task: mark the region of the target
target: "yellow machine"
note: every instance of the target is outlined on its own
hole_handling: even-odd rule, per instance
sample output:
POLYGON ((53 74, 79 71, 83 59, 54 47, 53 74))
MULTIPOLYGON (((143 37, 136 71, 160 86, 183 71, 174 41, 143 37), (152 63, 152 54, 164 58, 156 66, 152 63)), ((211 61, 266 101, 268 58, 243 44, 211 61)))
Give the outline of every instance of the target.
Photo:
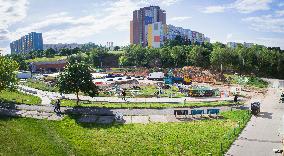
POLYGON ((192 84, 192 78, 188 75, 184 75, 184 82, 187 86, 188 85, 192 84))

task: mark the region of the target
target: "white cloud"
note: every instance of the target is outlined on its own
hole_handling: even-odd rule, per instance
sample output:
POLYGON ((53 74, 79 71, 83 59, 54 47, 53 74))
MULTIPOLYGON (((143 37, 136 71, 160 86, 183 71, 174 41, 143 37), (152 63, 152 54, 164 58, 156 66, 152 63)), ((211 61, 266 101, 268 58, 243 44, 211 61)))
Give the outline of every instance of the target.
MULTIPOLYGON (((104 15, 96 16, 91 14, 87 16, 77 17, 70 16, 68 13, 64 12, 53 14, 46 17, 45 20, 32 23, 28 26, 17 29, 15 32, 10 34, 10 39, 13 40, 19 38, 19 37, 32 31, 43 32, 44 43, 50 43, 75 42, 81 39, 92 36, 98 33, 112 29, 119 31, 129 30, 129 22, 132 18, 132 11, 138 9, 147 5, 151 5, 157 3, 164 5, 171 5, 181 0, 147 0, 143 1, 133 0, 118 0, 112 3, 108 3, 108 7, 106 7, 101 13, 104 15)), ((184 20, 190 18, 188 17, 183 17, 184 20)), ((181 18, 178 20, 182 20, 181 18)))
POLYGON ((284 16, 284 10, 277 10, 275 11, 276 15, 280 17, 280 16, 284 16))
POLYGON ((283 7, 284 5, 284 3, 279 3, 278 5, 279 7, 283 7))
POLYGON ((230 40, 232 38, 233 34, 232 33, 228 33, 230 34, 227 34, 226 38, 228 39, 226 40, 230 40))
POLYGON ((193 17, 185 16, 181 16, 179 17, 173 17, 168 20, 172 21, 176 21, 179 22, 190 19, 193 17))
POLYGON ((139 7, 133 1, 129 0, 120 0, 113 3, 107 8, 103 11, 105 16, 97 19, 96 15, 91 15, 79 17, 74 17, 65 12, 58 13, 47 16, 45 20, 32 23, 27 26, 19 28, 14 32, 10 34, 10 40, 14 40, 32 31, 43 32, 44 43, 72 42, 77 41, 85 37, 91 36, 95 34, 111 28, 118 30, 123 30, 128 29, 130 18, 131 20, 132 11, 139 7))
POLYGON ((271 47, 279 47, 280 45, 281 49, 284 49, 284 38, 269 38, 261 37, 263 38, 258 38, 256 39, 259 44, 261 44, 271 47))
POLYGON ((13 24, 22 20, 26 17, 27 14, 28 2, 27 0, 0 0, 0 41, 6 40, 9 38, 9 34, 8 27, 12 24, 13 24))
POLYGON ((250 28, 256 31, 267 32, 273 32, 280 33, 284 33, 284 18, 279 17, 272 15, 265 15, 263 16, 249 17, 242 20, 249 23, 250 24, 250 28))
POLYGON ((234 8, 238 10, 239 12, 244 13, 249 13, 261 10, 269 10, 270 8, 270 3, 272 3, 272 0, 237 0, 232 6, 232 8, 234 8))
POLYGON ((223 11, 232 9, 236 10, 241 13, 250 13, 262 10, 269 10, 270 8, 270 6, 269 6, 272 2, 272 0, 236 0, 236 1, 230 4, 215 6, 209 6, 205 8, 204 13, 214 13, 225 12, 223 11))
POLYGON ((132 0, 135 2, 140 4, 141 5, 155 5, 168 6, 172 5, 182 0, 132 0))
POLYGON ((220 13, 225 11, 226 7, 222 6, 209 6, 207 7, 206 7, 204 11, 201 12, 205 13, 220 13))

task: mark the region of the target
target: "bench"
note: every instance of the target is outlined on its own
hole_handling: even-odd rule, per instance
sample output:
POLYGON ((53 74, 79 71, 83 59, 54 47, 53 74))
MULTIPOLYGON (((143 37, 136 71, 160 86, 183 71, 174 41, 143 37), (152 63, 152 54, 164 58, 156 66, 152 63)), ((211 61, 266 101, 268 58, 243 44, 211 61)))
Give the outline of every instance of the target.
POLYGON ((191 110, 191 115, 200 115, 204 114, 204 110, 191 110))
POLYGON ((174 110, 174 114, 175 116, 178 115, 185 115, 185 116, 189 114, 188 112, 190 111, 186 110, 174 110))
POLYGON ((220 111, 220 109, 207 109, 207 114, 211 114, 209 115, 214 114, 218 115, 220 111))

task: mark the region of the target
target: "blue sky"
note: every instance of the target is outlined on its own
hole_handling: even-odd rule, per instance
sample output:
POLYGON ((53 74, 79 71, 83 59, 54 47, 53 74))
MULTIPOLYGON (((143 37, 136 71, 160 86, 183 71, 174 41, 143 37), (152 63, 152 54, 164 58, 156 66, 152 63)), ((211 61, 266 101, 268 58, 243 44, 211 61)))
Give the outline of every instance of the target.
POLYGON ((6 54, 10 52, 9 45, 10 42, 31 31, 42 32, 43 34, 44 43, 81 43, 92 42, 103 45, 109 41, 113 41, 115 45, 129 45, 129 22, 132 16, 132 11, 148 5, 158 5, 167 12, 167 24, 170 24, 201 32, 210 38, 212 42, 219 41, 225 43, 229 41, 244 42, 251 42, 269 46, 279 46, 284 49, 284 0, 79 0, 0 0, 0 47, 6 54))

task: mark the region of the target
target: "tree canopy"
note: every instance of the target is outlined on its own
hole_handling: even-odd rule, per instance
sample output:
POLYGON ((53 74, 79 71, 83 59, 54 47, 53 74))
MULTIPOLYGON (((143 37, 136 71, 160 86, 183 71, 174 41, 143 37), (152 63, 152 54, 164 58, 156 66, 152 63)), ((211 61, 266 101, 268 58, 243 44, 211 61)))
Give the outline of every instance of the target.
POLYGON ((16 72, 18 69, 18 63, 8 58, 1 56, 0 57, 0 92, 5 89, 14 89, 17 82, 16 72))
POLYGON ((96 85, 92 82, 92 75, 89 66, 87 65, 83 62, 79 63, 75 62, 76 63, 69 63, 63 73, 60 74, 57 85, 58 85, 60 93, 76 93, 77 97, 77 105, 79 102, 79 92, 81 92, 87 94, 92 97, 97 95, 97 89, 96 85))

